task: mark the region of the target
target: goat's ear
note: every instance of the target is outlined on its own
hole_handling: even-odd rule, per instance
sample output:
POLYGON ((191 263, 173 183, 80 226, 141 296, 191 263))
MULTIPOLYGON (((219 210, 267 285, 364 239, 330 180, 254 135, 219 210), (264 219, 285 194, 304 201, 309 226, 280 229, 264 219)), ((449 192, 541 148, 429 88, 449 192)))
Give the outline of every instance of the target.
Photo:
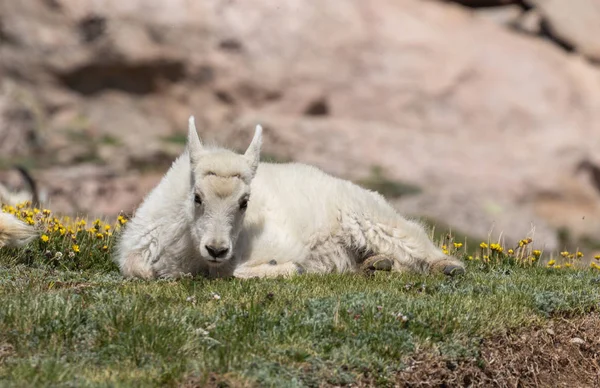
POLYGON ((187 143, 188 151, 192 168, 195 166, 202 151, 203 147, 196 130, 195 121, 193 116, 190 116, 188 123, 188 139, 187 143))
POLYGON ((253 175, 255 173, 259 163, 260 159, 260 154, 262 142, 262 128, 259 124, 256 127, 254 136, 251 143, 246 151, 244 155, 248 161, 251 167, 253 175))

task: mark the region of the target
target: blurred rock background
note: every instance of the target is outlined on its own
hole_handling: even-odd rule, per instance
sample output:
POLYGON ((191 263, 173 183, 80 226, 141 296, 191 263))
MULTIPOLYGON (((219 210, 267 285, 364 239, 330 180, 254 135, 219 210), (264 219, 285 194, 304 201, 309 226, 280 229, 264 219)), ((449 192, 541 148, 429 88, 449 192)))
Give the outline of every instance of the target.
POLYGON ((355 0, 333 1, 271 0, 0 0, 0 168, 0 181, 16 187, 21 183, 9 168, 15 162, 29 166, 55 211, 105 216, 132 211, 184 147, 187 117, 194 113, 203 139, 244 149, 257 122, 265 126, 264 158, 279 161, 291 160, 315 164, 329 172, 383 191, 403 213, 418 216, 478 238, 502 235, 510 241, 525 237, 535 227, 535 240, 549 249, 562 249, 566 243, 593 250, 600 240, 600 170, 593 174, 600 161, 600 0, 454 0, 355 0))

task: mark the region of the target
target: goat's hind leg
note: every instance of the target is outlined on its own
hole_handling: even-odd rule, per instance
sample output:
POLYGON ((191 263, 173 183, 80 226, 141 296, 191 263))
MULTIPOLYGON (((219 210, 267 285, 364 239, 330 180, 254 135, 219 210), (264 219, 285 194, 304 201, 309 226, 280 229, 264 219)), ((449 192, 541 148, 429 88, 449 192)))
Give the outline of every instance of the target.
MULTIPOLYGON (((420 272, 441 272, 447 275, 456 275, 464 272, 464 264, 455 258, 444 254, 431 240, 421 225, 415 222, 404 219, 394 225, 366 221, 362 232, 357 240, 365 243, 364 248, 372 253, 380 262, 383 257, 393 260, 392 270, 398 272, 405 272, 409 270, 420 272)), ((375 259, 369 258, 365 261, 375 259)))
POLYGON ((371 275, 378 271, 392 271, 394 264, 394 259, 385 255, 375 255, 367 257, 361 264, 359 271, 367 275, 371 275))

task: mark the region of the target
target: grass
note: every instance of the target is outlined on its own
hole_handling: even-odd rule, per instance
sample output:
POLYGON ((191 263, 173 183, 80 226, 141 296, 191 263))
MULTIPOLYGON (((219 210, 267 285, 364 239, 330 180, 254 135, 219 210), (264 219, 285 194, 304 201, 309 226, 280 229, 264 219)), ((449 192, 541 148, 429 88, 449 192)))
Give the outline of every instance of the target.
POLYGON ((187 141, 187 134, 185 133, 173 133, 173 134, 166 136, 163 137, 162 140, 168 143, 170 143, 180 145, 186 145, 187 141))
POLYGON ((379 192, 387 198, 393 199, 394 198, 398 198, 409 195, 419 194, 421 190, 418 186, 390 179, 385 172, 380 166, 373 166, 369 175, 369 176, 356 182, 358 184, 365 188, 379 192))
POLYGON ((188 278, 177 281, 122 280, 109 256, 124 217, 111 224, 54 218, 52 214, 22 208, 12 210, 42 229, 43 235, 24 250, 0 250, 0 386, 171 386, 186 385, 299 387, 303 386, 340 385, 366 380, 375 385, 390 386, 411 355, 424 352, 440 356, 449 361, 479 360, 481 339, 519 328, 541 323, 552 317, 583 315, 600 307, 600 271, 594 268, 557 268, 549 265, 527 239, 509 255, 508 249, 486 242, 472 259, 451 241, 446 248, 452 253, 465 256, 467 274, 456 278, 410 274, 377 273, 372 278, 357 274, 296 276, 290 279, 249 280, 188 278))

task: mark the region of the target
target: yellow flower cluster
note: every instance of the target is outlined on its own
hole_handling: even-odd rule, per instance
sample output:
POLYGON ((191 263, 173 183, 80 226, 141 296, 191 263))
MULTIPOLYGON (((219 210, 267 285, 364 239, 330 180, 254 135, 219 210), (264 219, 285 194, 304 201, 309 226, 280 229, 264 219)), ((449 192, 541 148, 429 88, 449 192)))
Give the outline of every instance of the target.
MULTIPOLYGON (((465 260, 470 261, 480 262, 487 265, 500 264, 511 264, 521 266, 530 267, 535 265, 539 262, 544 262, 547 268, 557 269, 566 268, 564 269, 581 268, 580 260, 585 256, 579 249, 572 253, 568 251, 560 252, 559 256, 555 258, 550 257, 549 261, 542 261, 543 251, 539 249, 533 249, 533 239, 529 237, 518 241, 514 248, 506 248, 499 243, 483 242, 479 242, 480 253, 473 256, 464 256, 465 260)), ((590 265, 591 268, 600 270, 600 254, 595 256, 590 265)))
POLYGON ((52 210, 46 209, 31 208, 29 201, 15 206, 2 206, 2 212, 8 213, 33 226, 40 232, 39 243, 45 252, 51 252, 54 257, 62 257, 64 251, 70 257, 74 257, 78 254, 91 255, 93 251, 100 252, 110 252, 113 242, 113 233, 118 231, 127 223, 127 219, 120 214, 113 224, 97 219, 90 223, 86 219, 80 218, 73 219, 67 216, 61 217, 54 217, 52 210))
POLYGON ((490 249, 495 252, 502 253, 504 249, 503 248, 500 244, 496 243, 492 243, 491 245, 490 243, 490 249))
POLYGON ((464 244, 461 242, 457 242, 453 241, 453 237, 449 234, 446 238, 447 240, 447 244, 441 245, 441 249, 444 254, 449 255, 455 255, 459 253, 464 244))
POLYGON ((533 240, 531 238, 527 238, 527 239, 520 240, 518 244, 519 247, 523 247, 531 243, 532 243, 533 240))
POLYGON ((446 245, 442 245, 441 248, 443 253, 447 255, 449 255, 450 254, 448 249, 446 245))

